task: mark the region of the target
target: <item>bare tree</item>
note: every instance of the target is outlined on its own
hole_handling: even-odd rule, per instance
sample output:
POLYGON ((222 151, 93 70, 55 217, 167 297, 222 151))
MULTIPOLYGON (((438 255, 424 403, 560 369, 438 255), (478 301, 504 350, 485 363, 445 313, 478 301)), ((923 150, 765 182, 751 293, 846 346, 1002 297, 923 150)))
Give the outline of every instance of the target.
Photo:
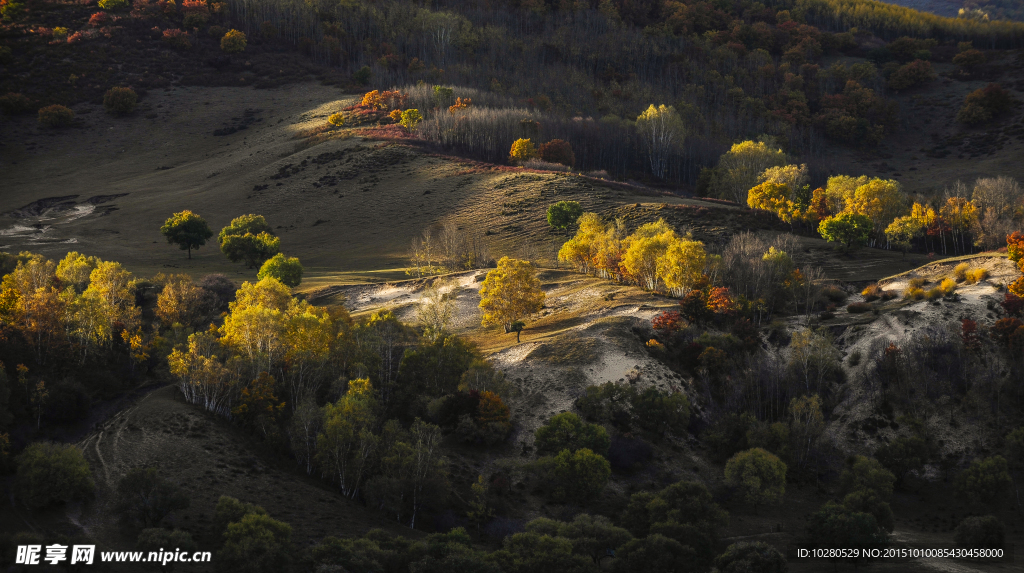
POLYGON ((455 312, 455 294, 456 284, 439 279, 434 280, 431 284, 424 289, 417 313, 417 320, 424 329, 425 334, 430 340, 435 340, 445 332, 450 324, 455 312))

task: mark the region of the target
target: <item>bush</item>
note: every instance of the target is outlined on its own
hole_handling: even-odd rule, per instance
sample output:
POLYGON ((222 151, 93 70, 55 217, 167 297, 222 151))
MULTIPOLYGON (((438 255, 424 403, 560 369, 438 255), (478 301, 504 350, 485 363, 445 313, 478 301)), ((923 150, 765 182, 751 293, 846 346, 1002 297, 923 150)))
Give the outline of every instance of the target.
MULTIPOLYGON (((163 551, 179 551, 191 554, 199 548, 189 532, 177 529, 171 530, 160 528, 149 528, 141 531, 136 540, 136 549, 145 553, 163 551)), ((164 571, 173 571, 173 564, 169 562, 164 571)))
POLYGON ((904 292, 903 296, 904 300, 922 300, 925 296, 925 292, 922 288, 908 287, 904 292))
POLYGON ((872 302, 881 298, 884 291, 878 284, 874 284, 867 287, 863 290, 861 294, 865 297, 865 302, 872 302))
POLYGON ((537 466, 548 485, 552 498, 558 501, 566 501, 583 504, 593 499, 603 490, 611 473, 610 464, 605 458, 585 448, 576 451, 562 450, 558 455, 545 457, 538 460, 537 466))
POLYGON ((12 115, 28 113, 32 112, 32 104, 29 98, 19 93, 8 93, 0 97, 0 109, 6 113, 12 115))
POLYGON ((924 293, 924 298, 929 301, 934 301, 944 296, 943 292, 940 288, 936 287, 929 290, 924 293))
POLYGON ((730 545, 723 554, 715 559, 716 570, 722 573, 785 573, 788 569, 786 557, 773 546, 763 542, 741 542, 730 545))
POLYGON ((344 125, 345 119, 344 115, 340 112, 332 114, 328 117, 328 122, 332 125, 336 127, 340 127, 340 126, 344 125))
POLYGON ((821 294, 829 301, 836 304, 844 302, 847 299, 848 295, 843 289, 833 285, 829 285, 822 289, 821 294))
POLYGON ((957 546, 963 548, 998 549, 1003 549, 1005 542, 1005 529, 1003 523, 993 515, 967 517, 957 526, 954 538, 957 546))
POLYGON ((121 115, 130 113, 135 109, 137 101, 137 94, 133 89, 124 87, 113 87, 104 94, 103 103, 106 110, 111 113, 121 115))
POLYGON ((555 139, 541 145, 538 150, 539 158, 546 162, 561 164, 571 168, 575 162, 575 157, 570 144, 562 139, 555 139))
POLYGON ((607 431, 601 426, 584 422, 574 413, 566 412, 554 416, 544 425, 535 430, 535 446, 539 453, 556 453, 565 450, 572 452, 582 449, 586 449, 606 457, 610 445, 610 441, 607 431))
POLYGON ((183 21, 183 26, 190 29, 205 27, 209 19, 209 15, 201 12, 190 12, 185 15, 183 21))
POLYGON ((207 31, 208 35, 213 38, 218 40, 222 39, 228 30, 223 27, 218 25, 210 26, 210 27, 207 31))
POLYGON ((851 304, 847 306, 848 313, 864 313, 872 311, 872 306, 865 302, 857 302, 851 304))
POLYGON ((984 280, 988 278, 989 274, 988 270, 983 268, 975 268, 968 272, 965 277, 968 284, 975 284, 984 280))
POLYGON ((175 49, 187 49, 191 48, 191 42, 189 36, 185 31, 178 29, 168 29, 163 31, 162 36, 163 41, 175 49))
POLYGON ((106 24, 110 21, 110 17, 103 11, 92 14, 87 24, 92 27, 100 27, 106 24))
POLYGON ((889 77, 888 82, 889 88, 898 91, 918 86, 928 82, 936 77, 930 62, 918 59, 899 68, 889 77))
POLYGON ((239 53, 244 51, 247 44, 247 40, 244 33, 235 29, 231 29, 221 38, 220 45, 221 49, 227 53, 239 53))
POLYGON ((129 0, 99 0, 98 5, 100 9, 107 10, 116 10, 125 8, 129 7, 129 0))
POLYGON ((260 506, 253 504, 239 501, 238 499, 222 495, 219 499, 215 507, 215 512, 212 525, 214 533, 218 535, 224 532, 230 523, 241 521, 245 516, 250 514, 267 515, 266 510, 260 506))
POLYGON ((91 497, 95 488, 87 462, 79 449, 72 445, 61 445, 48 442, 37 442, 28 446, 17 458, 17 487, 18 497, 29 509, 41 509, 52 505, 77 501, 82 501, 91 497))
POLYGON ((908 283, 909 287, 914 288, 919 288, 923 286, 929 282, 923 278, 911 278, 908 283))
POLYGON ((971 126, 982 125, 992 119, 992 114, 989 110, 977 104, 965 104, 957 113, 956 122, 971 126))
POLYGON ((65 127, 71 124, 74 118, 74 112, 70 109, 61 105, 50 105, 40 109, 38 113, 38 121, 43 126, 52 128, 65 127))
POLYGON ((291 535, 293 530, 289 524, 271 518, 267 515, 251 513, 244 516, 240 521, 230 523, 224 534, 225 544, 217 556, 218 567, 226 571, 244 571, 254 573, 275 573, 288 570, 292 557, 291 535))
POLYGON ((537 152, 536 148, 530 139, 526 138, 521 138, 512 143, 509 157, 511 162, 523 162, 537 156, 537 152))
POLYGON ((955 281, 949 278, 945 278, 940 284, 937 288, 941 293, 942 295, 947 296, 951 294, 955 291, 957 286, 955 281))
POLYGON ((960 474, 956 481, 956 491, 959 496, 977 502, 992 504, 999 502, 1011 484, 1011 478, 1008 471, 1008 464, 1003 457, 998 455, 973 462, 971 466, 960 474))
POLYGON ((970 263, 962 262, 955 266, 953 273, 954 278, 958 281, 962 282, 966 280, 967 271, 970 269, 970 263))
POLYGON ((368 85, 370 81, 372 74, 371 68, 368 66, 364 66, 353 73, 353 81, 360 85, 368 85))
POLYGON ((144 527, 155 527, 169 514, 173 511, 187 508, 190 504, 189 498, 180 488, 161 477, 157 468, 136 468, 131 470, 122 478, 117 487, 118 499, 115 509, 123 524, 144 527))

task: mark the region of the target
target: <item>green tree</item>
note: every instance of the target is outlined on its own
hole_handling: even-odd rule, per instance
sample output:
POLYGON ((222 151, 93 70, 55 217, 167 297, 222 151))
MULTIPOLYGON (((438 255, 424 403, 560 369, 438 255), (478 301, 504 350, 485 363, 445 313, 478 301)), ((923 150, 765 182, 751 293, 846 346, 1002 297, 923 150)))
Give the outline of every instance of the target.
POLYGON ((256 277, 261 280, 266 277, 271 277, 275 278, 288 287, 297 287, 301 282, 304 269, 297 257, 287 257, 280 252, 263 263, 256 277))
POLYGON ((913 240, 923 234, 925 228, 924 224, 920 219, 910 216, 902 216, 893 220, 885 230, 885 236, 887 240, 895 246, 901 249, 905 258, 906 253, 910 248, 913 240))
POLYGON ((526 524, 527 532, 564 538, 571 541, 573 553, 588 557, 597 565, 609 549, 616 549, 632 539, 632 535, 625 529, 616 526, 605 516, 595 516, 583 513, 578 515, 570 522, 563 522, 545 518, 538 518, 526 524))
POLYGON ((183 250, 187 250, 189 259, 191 257, 191 249, 197 249, 206 244, 206 242, 213 234, 204 218, 188 210, 185 210, 174 214, 161 226, 161 232, 170 244, 177 244, 183 250))
POLYGON ((821 221, 818 228, 818 232, 826 241, 840 243, 845 251, 854 247, 863 245, 867 243, 872 226, 872 222, 870 218, 864 215, 849 213, 843 213, 826 218, 821 221))
POLYGON ((219 240, 222 252, 233 262, 244 261, 249 268, 254 268, 259 264, 278 253, 280 243, 280 239, 274 235, 270 227, 263 216, 250 214, 235 218, 230 224, 222 229, 219 235, 219 240))
POLYGON ((745 141, 732 145, 730 150, 721 156, 716 170, 722 186, 721 193, 741 205, 747 205, 747 192, 758 183, 758 177, 769 167, 785 165, 787 161, 786 154, 769 141, 745 141))
POLYGON ((919 471, 923 469, 928 449, 925 440, 918 436, 904 436, 897 438, 891 442, 882 446, 876 450, 875 457, 885 468, 892 472, 896 479, 895 486, 900 486, 907 475, 912 471, 919 471))
POLYGON ((165 479, 160 474, 158 469, 153 467, 145 468, 132 468, 117 485, 118 499, 115 510, 124 524, 148 528, 157 526, 168 515, 175 510, 186 509, 190 503, 189 498, 181 488, 165 479))
POLYGON ((610 439, 606 430, 600 425, 587 423, 581 420, 575 413, 565 412, 554 416, 544 425, 535 430, 535 443, 538 453, 556 453, 566 450, 573 452, 583 449, 588 449, 602 456, 607 456, 610 445, 610 439))
POLYGON ((695 561, 696 554, 694 548, 659 534, 653 534, 641 539, 633 539, 621 547, 616 555, 616 570, 625 573, 695 573, 701 569, 695 561))
MULTIPOLYGON (((179 529, 149 528, 141 531, 136 539, 136 549, 145 553, 153 552, 177 550, 187 553, 192 553, 198 550, 198 546, 192 538, 191 533, 179 529)), ((169 572, 174 570, 175 566, 174 562, 169 562, 165 565, 158 564, 161 571, 169 572)))
POLYGON ((870 489, 862 489, 850 493, 845 496, 843 500, 843 506, 850 510, 850 511, 868 513, 875 517, 876 521, 880 527, 891 533, 895 524, 894 515, 888 502, 877 491, 870 489))
MULTIPOLYGON (((488 272, 479 292, 481 299, 479 306, 483 312, 482 326, 502 325, 506 333, 511 332, 512 324, 541 309, 545 298, 534 268, 529 262, 505 257, 499 261, 496 269, 488 272)), ((519 332, 517 332, 517 344, 519 341, 519 332)))
POLYGON ((746 502, 753 505, 756 511, 759 505, 781 503, 785 490, 786 465, 775 455, 761 448, 753 448, 736 454, 726 463, 725 472, 726 482, 730 485, 739 489, 746 502))
POLYGON ((858 455, 847 459, 846 467, 840 476, 840 490, 843 494, 863 490, 874 490, 883 500, 888 501, 892 494, 896 479, 892 472, 886 469, 878 460, 858 455))
POLYGON ((411 133, 414 133, 423 118, 418 109, 407 109, 402 112, 399 123, 411 133))
MULTIPOLYGON (((869 513, 855 512, 837 503, 829 501, 808 520, 808 532, 812 541, 821 548, 855 547, 864 549, 875 548, 882 549, 888 545, 888 535, 878 524, 875 517, 869 513)), ((866 558, 850 559, 856 563, 866 558)))
POLYGON ((215 561, 218 569, 224 571, 243 571, 257 573, 276 573, 287 570, 292 559, 292 550, 291 541, 292 529, 289 524, 273 519, 266 514, 248 513, 240 521, 229 524, 224 534, 225 542, 215 561))
POLYGON ((262 507, 251 503, 243 502, 235 498, 222 495, 218 500, 214 510, 213 526, 213 531, 219 535, 224 533, 230 523, 241 521, 245 516, 250 514, 267 515, 266 510, 262 507))
POLYGON ((574 452, 565 449, 555 456, 541 458, 537 463, 541 473, 545 476, 553 499, 560 501, 569 501, 577 503, 584 503, 593 499, 602 491, 610 476, 611 470, 608 460, 588 449, 584 448, 574 452))
POLYGON ((30 509, 41 509, 52 505, 76 501, 82 501, 92 496, 95 487, 88 464, 81 451, 75 445, 62 445, 49 442, 36 442, 29 445, 16 459, 17 467, 16 489, 19 499, 30 509))
POLYGON ((678 391, 669 393, 652 386, 632 397, 631 404, 634 411, 640 413, 636 418, 642 428, 659 436, 663 436, 670 432, 681 434, 685 432, 690 420, 690 403, 686 394, 678 391))
POLYGON ((974 461, 969 468, 963 471, 956 480, 956 491, 958 495, 975 502, 994 504, 1001 500, 1011 483, 1011 479, 1006 459, 1001 456, 998 455, 974 461))
POLYGON ((567 234, 570 227, 575 224, 583 212, 582 206, 576 201, 560 201, 551 205, 547 211, 547 221, 551 227, 562 231, 567 234))
POLYGON ((788 569, 787 561, 784 555, 773 546, 763 542, 738 542, 730 545, 723 554, 717 557, 715 561, 716 570, 722 573, 786 573, 788 569))
POLYGON ((1005 542, 1005 527, 999 519, 992 515, 974 516, 965 518, 956 528, 954 538, 956 545, 962 548, 968 548, 1003 549, 1005 542))

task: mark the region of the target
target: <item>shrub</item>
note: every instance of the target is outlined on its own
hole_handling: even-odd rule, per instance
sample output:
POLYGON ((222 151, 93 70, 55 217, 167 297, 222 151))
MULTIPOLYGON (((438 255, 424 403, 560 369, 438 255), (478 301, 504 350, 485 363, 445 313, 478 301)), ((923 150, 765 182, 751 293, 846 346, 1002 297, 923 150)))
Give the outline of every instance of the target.
MULTIPOLYGON (((145 553, 174 550, 189 553, 196 551, 198 547, 189 532, 178 529, 171 530, 160 528, 149 528, 141 531, 137 538, 136 549, 145 553)), ((165 570, 172 570, 170 562, 165 570)))
POLYGON ((168 29, 163 31, 162 40, 175 49, 189 49, 191 46, 191 42, 187 32, 180 29, 168 29))
POLYGON ((576 451, 562 450, 558 455, 542 458, 537 462, 539 470, 545 477, 553 499, 560 501, 569 501, 580 503, 590 501, 599 494, 606 484, 611 473, 610 464, 605 458, 584 447, 576 451))
POLYGON ((133 89, 125 87, 113 87, 104 94, 103 103, 106 110, 111 113, 121 115, 131 113, 135 108, 137 101, 137 94, 133 89))
POLYGON ((899 68, 889 77, 888 82, 889 88, 898 91, 918 86, 934 79, 936 76, 932 69, 931 63, 923 60, 918 59, 899 68))
POLYGON ((539 157, 545 162, 562 164, 571 168, 575 162, 575 157, 570 144, 563 140, 559 139, 555 139, 541 145, 538 150, 539 157))
POLYGON ((99 0, 98 5, 100 9, 107 10, 117 10, 129 7, 129 0, 99 0))
POLYGON ((924 293, 924 298, 929 301, 933 301, 938 299, 945 295, 940 288, 936 287, 929 290, 924 293))
POLYGON ((725 573, 757 572, 766 573, 785 573, 788 569, 786 557, 773 546, 763 542, 739 542, 729 546, 724 553, 715 559, 716 570, 725 573))
POLYGON ((954 539, 957 546, 963 548, 999 549, 1004 548, 1005 538, 1005 529, 1003 523, 993 515, 975 516, 966 518, 957 526, 954 539))
POLYGON ((264 40, 272 40, 277 37, 279 32, 277 28, 269 21, 264 21, 260 26, 260 37, 264 40))
POLYGON ((74 117, 73 111, 66 107, 61 105, 50 105, 40 109, 38 113, 38 120, 41 125, 52 128, 65 127, 71 124, 74 117))
POLYGON ((545 425, 538 428, 535 432, 535 445, 539 453, 556 453, 565 450, 572 452, 585 448, 602 456, 607 455, 610 444, 610 440, 607 431, 600 425, 583 422, 576 414, 569 412, 554 415, 545 425))
POLYGON ((965 277, 968 284, 975 284, 984 280, 988 278, 989 274, 988 270, 983 268, 975 268, 968 272, 965 277))
POLYGON ((833 285, 829 285, 822 289, 821 294, 828 300, 833 303, 842 303, 847 299, 848 295, 843 289, 833 285))
POLYGON ((201 28, 205 26, 209 19, 209 14, 198 12, 192 12, 184 14, 183 25, 187 28, 201 28))
POLYGON ((369 84, 372 74, 371 68, 368 66, 364 66, 357 71, 353 73, 353 81, 360 85, 365 85, 369 84))
POLYGON ((227 33, 227 29, 223 27, 218 25, 210 26, 210 27, 207 31, 208 35, 213 38, 219 40, 227 33))
POLYGON ((110 18, 106 13, 101 11, 93 14, 88 21, 88 25, 94 27, 100 27, 109 22, 110 18))
POLYGON ((929 282, 923 278, 911 278, 908 283, 909 287, 914 288, 919 288, 923 286, 929 282))
POLYGON ((861 293, 865 298, 865 302, 872 302, 881 298, 883 291, 881 287, 877 284, 866 287, 861 293))
POLYGON ((954 277, 957 281, 962 282, 966 280, 966 276, 969 269, 970 269, 970 264, 963 262, 955 266, 953 273, 954 277))
POLYGON ((344 125, 345 118, 342 113, 338 112, 338 113, 331 114, 328 118, 328 122, 332 125, 338 127, 344 125))
POLYGON ((957 287, 956 282, 952 279, 946 277, 940 284, 937 288, 943 294, 941 295, 947 296, 951 294, 955 291, 957 287))
POLYGON ((136 468, 131 470, 122 478, 117 487, 118 499, 115 509, 123 524, 144 527, 155 527, 169 514, 173 511, 187 508, 190 504, 190 500, 183 490, 160 476, 159 471, 155 468, 136 468))
POLYGON ((247 40, 244 33, 235 29, 231 29, 221 38, 220 45, 221 49, 227 53, 239 53, 244 51, 247 44, 247 40))
POLYGON ((1013 98, 1009 92, 996 83, 989 83, 986 87, 973 91, 965 97, 964 104, 966 105, 977 104, 989 111, 994 116, 1009 110, 1013 104, 1013 98))
POLYGON ((865 302, 856 302, 847 306, 848 313, 863 313, 868 312, 872 310, 872 306, 865 302))
POLYGON ((993 504, 999 502, 1011 484, 1007 461, 999 455, 980 460, 974 461, 971 466, 960 474, 956 481, 956 491, 958 496, 977 502, 993 504))
POLYGON ((225 543, 217 558, 221 567, 228 571, 245 571, 253 573, 272 573, 289 570, 293 552, 291 542, 292 527, 288 524, 260 514, 248 514, 239 521, 229 524, 224 534, 225 543))
POLYGON ((922 300, 925 296, 925 292, 923 289, 914 287, 908 287, 904 292, 903 296, 904 300, 922 300))
POLYGON ((962 71, 970 73, 986 62, 986 58, 983 52, 974 48, 970 48, 959 53, 952 58, 952 63, 961 69, 962 71))
POLYGON ((12 115, 28 113, 32 111, 32 107, 31 100, 22 94, 18 93, 8 93, 0 97, 0 110, 12 115))
POLYGON ((30 509, 40 509, 51 505, 84 500, 91 497, 95 486, 91 476, 89 465, 79 449, 72 445, 62 445, 49 442, 37 442, 28 446, 17 458, 17 490, 19 499, 30 509))
POLYGON ((957 113, 956 122, 971 126, 980 125, 989 121, 992 117, 992 113, 987 109, 977 104, 965 104, 957 113))

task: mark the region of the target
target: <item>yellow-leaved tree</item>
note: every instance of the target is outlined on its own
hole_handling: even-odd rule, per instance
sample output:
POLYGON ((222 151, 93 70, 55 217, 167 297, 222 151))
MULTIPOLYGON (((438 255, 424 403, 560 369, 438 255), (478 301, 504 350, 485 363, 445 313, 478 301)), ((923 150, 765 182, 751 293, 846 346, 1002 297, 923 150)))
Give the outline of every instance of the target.
POLYGON ((702 283, 705 279, 705 268, 707 260, 707 255, 702 242, 693 240, 688 236, 671 242, 666 250, 657 261, 657 272, 661 279, 674 296, 682 297, 702 283))
POLYGON ((727 197, 741 204, 747 204, 747 193, 749 189, 758 183, 758 176, 770 167, 775 166, 785 165, 787 161, 786 154, 780 149, 765 141, 756 142, 752 141, 746 141, 732 145, 730 150, 721 156, 718 167, 725 189, 723 190, 727 197))
POLYGON ((506 256, 499 261, 496 269, 488 272, 479 292, 481 299, 479 306, 483 313, 482 326, 501 325, 506 333, 517 332, 517 344, 523 325, 522 319, 542 308, 545 296, 534 268, 529 262, 510 258, 506 256))
POLYGON ((654 222, 642 225, 637 231, 622 241, 623 252, 622 259, 622 265, 627 273, 642 286, 650 290, 656 290, 660 282, 658 270, 659 266, 658 261, 666 252, 671 244, 677 240, 675 232, 662 218, 654 222))
POLYGON ((638 134, 648 152, 649 161, 653 176, 664 178, 666 174, 668 158, 673 151, 682 144, 684 137, 684 125, 680 116, 674 107, 664 105, 656 106, 652 104, 636 118, 636 126, 638 134))
POLYGON ((565 243, 558 252, 558 260, 573 265, 579 273, 590 273, 593 267, 599 237, 606 232, 605 225, 601 219, 596 213, 586 212, 577 220, 578 230, 574 237, 565 243))
POLYGON ((525 139, 521 138, 516 140, 512 145, 510 151, 510 160, 513 162, 524 162, 537 156, 537 150, 531 139, 525 139))
POLYGON ((867 216, 871 219, 873 226, 873 239, 879 241, 885 238, 884 231, 895 218, 905 214, 907 210, 906 197, 897 181, 873 178, 866 183, 857 187, 851 200, 847 202, 846 212, 867 216))

